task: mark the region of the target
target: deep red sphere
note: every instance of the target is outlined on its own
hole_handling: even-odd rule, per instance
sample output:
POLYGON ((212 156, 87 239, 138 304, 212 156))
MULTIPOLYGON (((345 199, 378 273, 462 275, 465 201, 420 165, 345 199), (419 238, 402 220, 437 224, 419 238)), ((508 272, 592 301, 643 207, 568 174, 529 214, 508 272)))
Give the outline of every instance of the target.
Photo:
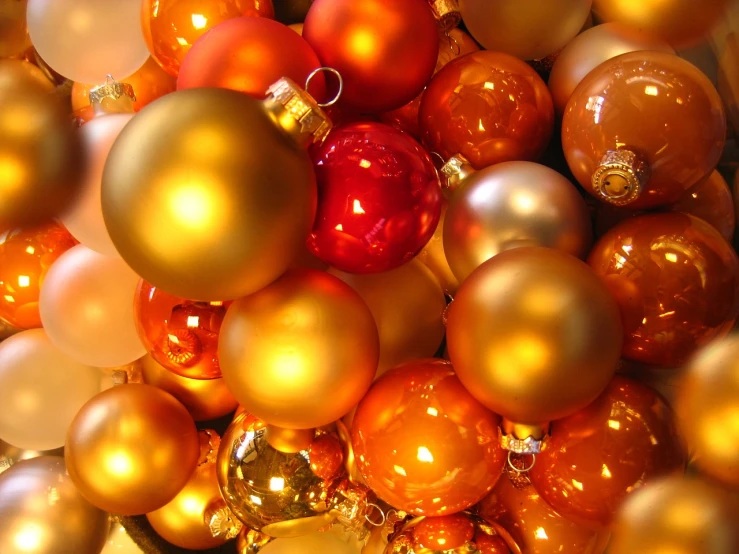
POLYGON ((351 273, 370 273, 390 270, 412 259, 432 237, 440 216, 442 195, 438 175, 430 158, 419 143, 409 136, 385 124, 368 122, 354 123, 332 131, 325 142, 312 153, 317 178, 319 199, 316 219, 308 243, 313 254, 335 268, 351 273))
POLYGON ((432 75, 436 62, 438 50, 437 24, 428 3, 424 0, 314 0, 303 26, 303 36, 317 53, 323 64, 339 71, 344 80, 344 90, 341 102, 354 108, 378 113, 398 108, 409 102, 420 93, 432 75))
MULTIPOLYGON (((182 62, 177 83, 177 90, 202 87, 216 87, 241 91, 260 99, 266 96, 267 89, 281 77, 288 77, 302 87, 310 73, 321 65, 316 53, 298 33, 281 23, 265 18, 241 17, 220 23, 196 41, 182 62)), ((320 101, 325 100, 325 81, 322 74, 311 81, 310 92, 320 101)))

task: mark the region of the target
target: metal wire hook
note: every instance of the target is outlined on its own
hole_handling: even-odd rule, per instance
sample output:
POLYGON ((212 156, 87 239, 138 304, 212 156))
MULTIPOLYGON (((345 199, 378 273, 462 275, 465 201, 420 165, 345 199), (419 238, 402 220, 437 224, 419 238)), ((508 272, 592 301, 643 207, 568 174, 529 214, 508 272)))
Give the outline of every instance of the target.
POLYGON ((322 108, 329 107, 335 104, 340 98, 342 94, 344 85, 342 76, 337 70, 329 67, 320 67, 310 73, 306 80, 305 86, 305 90, 308 91, 312 79, 318 74, 322 72, 326 72, 334 74, 337 77, 339 85, 338 91, 333 99, 325 103, 318 103, 318 106, 322 108))

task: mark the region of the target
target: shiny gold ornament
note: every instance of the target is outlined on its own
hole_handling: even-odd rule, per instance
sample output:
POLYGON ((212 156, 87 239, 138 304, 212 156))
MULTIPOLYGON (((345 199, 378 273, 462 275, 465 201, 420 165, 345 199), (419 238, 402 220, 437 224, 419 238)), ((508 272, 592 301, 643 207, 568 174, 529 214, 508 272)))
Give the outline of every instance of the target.
POLYGON ((200 446, 194 422, 186 410, 173 396, 153 386, 142 384, 128 384, 115 387, 99 394, 82 407, 69 428, 65 449, 65 457, 68 471, 78 489, 93 504, 112 513, 127 515, 143 514, 156 510, 171 501, 189 480, 197 463, 200 446))
POLYGON ((219 418, 236 410, 238 404, 222 378, 218 379, 206 380, 191 379, 179 376, 163 367, 148 354, 140 360, 141 362, 144 382, 161 389, 171 394, 185 406, 195 421, 205 421, 219 418))
POLYGON ((7 470, 15 464, 23 460, 31 459, 43 456, 63 456, 63 448, 45 451, 27 450, 21 449, 0 440, 0 474, 7 470))
POLYGON ((701 471, 730 486, 739 487, 739 430, 734 420, 739 410, 739 335, 735 334, 722 340, 711 343, 702 349, 692 358, 678 384, 675 406, 682 430, 690 450, 694 455, 694 463, 701 471))
POLYGON ((102 204, 106 226, 119 253, 142 278, 163 290, 184 298, 201 301, 226 300, 248 295, 266 286, 286 270, 302 246, 312 226, 316 208, 316 185, 311 161, 301 146, 327 130, 316 106, 309 106, 310 102, 280 88, 263 103, 241 93, 225 89, 203 88, 173 92, 141 110, 116 140, 107 159, 102 183, 102 204), (292 102, 293 112, 288 112, 282 103, 292 102))
POLYGON ((0 179, 2 186, 0 193, 0 228, 35 224, 54 217, 68 207, 75 198, 80 185, 83 170, 84 155, 81 141, 70 123, 68 115, 62 102, 50 92, 48 80, 45 85, 38 76, 34 76, 27 63, 16 60, 0 60, 0 179))
POLYGON ((669 477, 634 492, 622 506, 618 517, 613 527, 613 535, 608 554, 736 554, 739 550, 739 528, 736 523, 736 504, 722 491, 700 480, 680 477, 669 477))
POLYGON ((296 453, 310 448, 315 436, 315 429, 287 429, 271 425, 266 426, 266 433, 265 437, 270 446, 283 453, 296 453))
POLYGON ((443 239, 443 233, 444 223, 448 206, 448 202, 445 198, 442 202, 441 214, 439 222, 433 236, 420 253, 418 254, 417 259, 431 270, 436 277, 446 294, 453 297, 459 286, 459 282, 449 266, 444 248, 443 239))
POLYGON ((273 538, 248 528, 244 526, 237 539, 236 549, 238 554, 258 554, 264 546, 274 539, 273 538))
POLYGON ((379 355, 378 332, 370 310, 358 294, 339 279, 324 272, 305 269, 289 271, 276 281, 253 295, 235 301, 229 308, 222 324, 218 350, 223 378, 240 404, 252 414, 270 424, 292 429, 310 429, 329 424, 346 414, 362 397, 369 387, 375 374, 379 355))
POLYGON ((0 0, 0 58, 7 58, 16 56, 22 54, 31 44, 26 25, 26 12, 27 0, 0 0))
POLYGON ((109 515, 91 504, 79 493, 66 471, 63 457, 43 456, 32 459, 21 461, 0 476, 0 551, 4 554, 98 554, 106 543, 109 526, 109 515))
POLYGON ((618 305, 609 291, 587 265, 570 255, 544 247, 522 247, 499 254, 476 269, 462 285, 451 305, 447 328, 447 336, 450 358, 461 381, 473 395, 490 409, 515 423, 538 424, 566 416, 582 408, 594 400, 606 386, 617 368, 623 340, 623 333, 618 305))

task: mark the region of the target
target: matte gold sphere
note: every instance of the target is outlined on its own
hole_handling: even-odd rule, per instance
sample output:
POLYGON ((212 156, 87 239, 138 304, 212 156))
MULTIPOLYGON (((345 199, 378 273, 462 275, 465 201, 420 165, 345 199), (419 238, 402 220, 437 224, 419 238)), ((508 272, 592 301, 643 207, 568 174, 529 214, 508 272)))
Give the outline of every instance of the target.
POLYGON ((455 294, 459 286, 459 282, 449 266, 443 243, 443 232, 444 224, 448 207, 448 201, 443 198, 441 213, 439 222, 433 236, 416 258, 433 272, 446 294, 452 296, 455 294))
POLYGON ((171 501, 189 480, 198 461, 200 446, 197 430, 189 413, 173 396, 155 387, 144 384, 128 384, 114 387, 95 396, 79 412, 70 426, 65 447, 65 457, 69 474, 79 490, 92 504, 111 513, 125 515, 137 515, 154 511, 171 501))
POLYGON ((568 254, 542 247, 522 247, 499 254, 479 267, 462 284, 450 308, 447 329, 447 342, 451 361, 459 378, 472 395, 492 410, 515 423, 538 424, 567 416, 592 402, 604 389, 617 369, 623 340, 623 333, 618 305, 607 288, 586 264, 568 254))
POLYGON ((145 280, 176 296, 197 301, 228 300, 251 294, 270 283, 288 268, 311 229, 317 206, 315 177, 310 159, 270 118, 262 103, 240 92, 223 89, 202 88, 179 91, 165 96, 141 110, 122 131, 107 158, 102 185, 102 202, 104 219, 114 245, 125 261, 145 280))

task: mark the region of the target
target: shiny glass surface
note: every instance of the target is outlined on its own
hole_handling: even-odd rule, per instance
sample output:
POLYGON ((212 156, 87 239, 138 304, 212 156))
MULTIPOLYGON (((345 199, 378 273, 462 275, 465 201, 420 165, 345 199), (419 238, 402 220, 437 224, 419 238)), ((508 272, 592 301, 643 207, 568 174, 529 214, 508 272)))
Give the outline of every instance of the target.
POLYGON ((625 336, 622 357, 650 365, 677 367, 699 347, 729 332, 739 314, 739 260, 731 247, 715 229, 702 220, 685 214, 671 213, 646 215, 629 219, 613 228, 597 242, 590 254, 588 262, 616 296, 621 310, 625 336))

